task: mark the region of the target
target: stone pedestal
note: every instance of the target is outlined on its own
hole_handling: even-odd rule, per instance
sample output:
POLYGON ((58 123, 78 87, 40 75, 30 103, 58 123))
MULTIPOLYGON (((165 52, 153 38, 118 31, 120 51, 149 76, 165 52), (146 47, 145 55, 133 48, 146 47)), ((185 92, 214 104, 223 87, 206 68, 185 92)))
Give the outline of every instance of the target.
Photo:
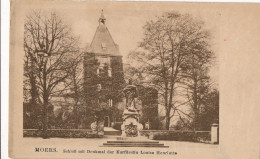
POLYGON ((115 141, 108 141, 101 146, 108 147, 152 147, 169 148, 169 146, 165 146, 164 144, 160 144, 159 141, 152 141, 143 136, 142 137, 139 133, 139 131, 143 129, 143 125, 139 123, 139 114, 137 111, 125 110, 124 109, 123 116, 123 123, 121 126, 122 133, 121 137, 117 137, 117 140, 115 141))
POLYGON ((143 129, 143 125, 139 123, 139 113, 136 111, 134 111, 124 110, 123 115, 123 124, 121 126, 122 133, 122 137, 136 137, 140 136, 139 131, 143 129))
POLYGON ((219 143, 219 135, 218 132, 219 134, 218 128, 218 124, 212 124, 211 129, 211 143, 215 144, 219 143))

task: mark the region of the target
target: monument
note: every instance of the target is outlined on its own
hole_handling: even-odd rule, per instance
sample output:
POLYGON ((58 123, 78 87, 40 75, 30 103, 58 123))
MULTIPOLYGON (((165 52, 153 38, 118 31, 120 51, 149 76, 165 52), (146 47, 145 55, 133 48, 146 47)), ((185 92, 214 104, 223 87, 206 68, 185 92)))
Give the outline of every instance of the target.
POLYGON ((130 78, 129 83, 130 84, 126 86, 123 91, 125 95, 126 101, 125 110, 124 108, 123 117, 123 123, 121 126, 122 133, 122 137, 135 137, 140 136, 139 131, 143 129, 143 125, 140 123, 139 122, 139 114, 137 109, 136 108, 136 103, 135 101, 138 96, 138 92, 136 86, 135 87, 132 83, 132 81, 130 78))
POLYGON ((136 103, 135 101, 138 96, 138 92, 136 86, 133 85, 131 80, 129 80, 129 85, 126 86, 123 91, 125 95, 126 101, 126 102, 123 114, 123 123, 121 126, 122 133, 121 137, 117 137, 117 141, 108 141, 101 146, 108 147, 158 147, 167 148, 170 146, 165 146, 164 144, 160 144, 159 141, 154 141, 150 140, 144 136, 140 136, 140 130, 144 129, 143 128, 143 124, 139 123, 139 113, 136 107, 136 103))

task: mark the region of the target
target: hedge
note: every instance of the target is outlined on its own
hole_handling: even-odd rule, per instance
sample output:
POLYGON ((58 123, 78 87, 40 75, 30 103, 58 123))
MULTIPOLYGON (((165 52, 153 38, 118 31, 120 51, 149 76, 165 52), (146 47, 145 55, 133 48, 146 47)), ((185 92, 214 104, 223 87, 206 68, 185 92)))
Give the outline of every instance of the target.
POLYGON ((122 122, 114 122, 112 127, 117 130, 121 130, 121 128, 122 122))
POLYGON ((164 140, 181 141, 185 141, 200 142, 209 143, 211 139, 211 132, 209 131, 178 131, 160 130, 144 130, 140 132, 141 134, 141 135, 149 137, 150 139, 157 140, 164 140))
MULTIPOLYGON (((47 137, 51 137, 68 138, 98 138, 103 137, 103 132, 96 134, 98 133, 91 131, 93 130, 87 129, 48 129, 47 132, 47 137)), ((43 136, 43 132, 42 130, 34 129, 24 129, 23 132, 23 136, 26 137, 41 137, 43 136)))

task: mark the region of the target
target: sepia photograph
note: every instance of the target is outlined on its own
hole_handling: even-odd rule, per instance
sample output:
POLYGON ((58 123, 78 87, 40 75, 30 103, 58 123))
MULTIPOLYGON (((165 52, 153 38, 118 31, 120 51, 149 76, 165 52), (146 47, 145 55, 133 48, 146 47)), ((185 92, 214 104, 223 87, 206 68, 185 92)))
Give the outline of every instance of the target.
POLYGON ((13 54, 10 64, 12 77, 10 92, 14 94, 10 101, 9 155, 13 158, 25 158, 31 156, 37 158, 119 158, 123 156, 127 158, 184 158, 200 154, 206 158, 217 158, 227 154, 215 155, 221 151, 223 146, 219 138, 224 138, 227 133, 222 133, 222 124, 229 124, 221 121, 221 116, 228 116, 225 112, 219 111, 228 107, 220 101, 221 90, 219 85, 225 86, 226 81, 220 80, 220 74, 225 74, 219 71, 223 57, 223 43, 229 42, 230 38, 223 35, 225 31, 226 14, 232 14, 215 3, 207 3, 151 2, 106 2, 68 1, 36 1, 24 0, 22 1, 11 1, 11 43, 13 54))
MULTIPOLYGON (((149 14, 150 18, 137 17, 126 12, 113 13, 113 10, 107 11, 99 9, 92 18, 97 20, 93 22, 86 18, 74 20, 72 23, 61 18, 65 15, 54 11, 31 10, 25 18, 24 27, 24 68, 23 93, 24 97, 23 108, 23 137, 41 137, 47 139, 55 137, 66 138, 102 138, 108 136, 115 136, 121 142, 106 143, 102 146, 165 146, 147 142, 151 140, 187 141, 191 142, 218 143, 219 95, 216 73, 217 64, 216 54, 212 48, 212 31, 206 28, 206 24, 201 17, 197 17, 190 13, 183 13, 173 10, 159 14, 149 14), (129 29, 130 34, 122 35, 120 31, 110 33, 109 29, 113 27, 110 23, 120 24, 122 28, 129 29), (116 19, 130 19, 134 17, 136 21, 140 23, 140 28, 133 27, 129 28, 128 24, 120 22, 116 19), (91 41, 84 43, 87 38, 94 33, 91 41), (96 30, 90 29, 88 25, 96 25, 96 30), (81 27, 86 29, 73 28, 73 23, 77 23, 77 27, 81 27), (113 35, 121 38, 114 42, 113 35), (134 36, 135 29, 141 32, 134 36), (137 142, 128 142, 138 138, 137 142), (137 137, 143 137, 142 141, 137 137)), ((75 13, 69 13, 78 17, 75 13)))

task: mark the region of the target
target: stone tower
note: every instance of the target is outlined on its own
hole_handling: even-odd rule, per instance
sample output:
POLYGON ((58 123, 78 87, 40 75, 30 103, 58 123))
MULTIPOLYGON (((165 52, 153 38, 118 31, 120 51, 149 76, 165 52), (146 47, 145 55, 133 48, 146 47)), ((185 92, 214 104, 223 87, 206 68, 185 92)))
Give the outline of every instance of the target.
POLYGON ((116 113, 118 109, 118 111, 123 110, 120 103, 121 103, 123 99, 123 95, 122 91, 125 85, 123 69, 122 57, 120 54, 118 45, 114 41, 106 25, 106 19, 102 11, 101 15, 98 21, 99 23, 97 28, 93 39, 85 54, 84 59, 84 89, 86 94, 86 98, 87 106, 94 107, 97 105, 101 105, 105 107, 109 107, 113 111, 104 115, 105 126, 111 126, 111 122, 113 122, 121 117, 121 113, 116 113))

